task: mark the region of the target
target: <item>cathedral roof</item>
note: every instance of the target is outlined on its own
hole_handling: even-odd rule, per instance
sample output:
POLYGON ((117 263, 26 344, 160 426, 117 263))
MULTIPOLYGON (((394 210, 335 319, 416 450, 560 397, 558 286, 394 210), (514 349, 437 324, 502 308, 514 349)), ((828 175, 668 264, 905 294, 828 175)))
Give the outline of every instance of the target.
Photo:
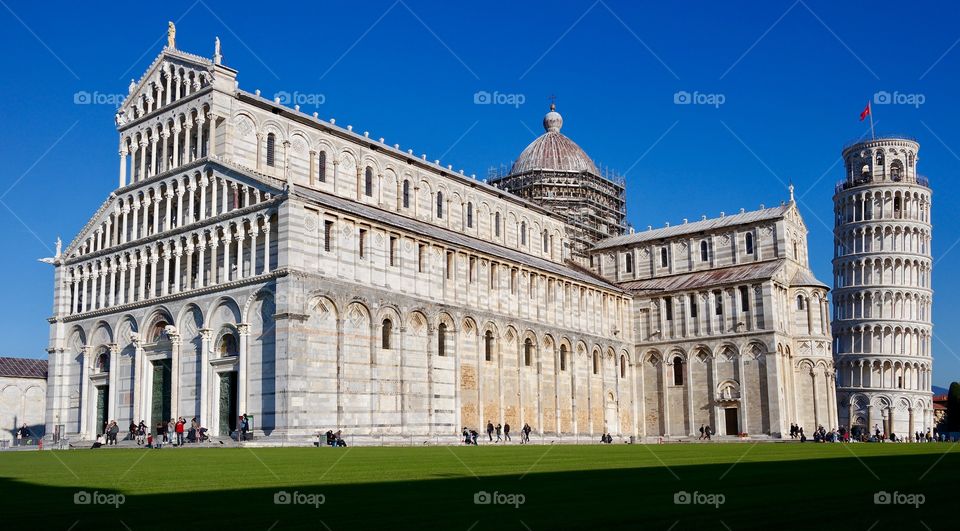
POLYGON ((551 104, 551 110, 545 116, 543 122, 545 132, 524 149, 511 168, 511 174, 523 173, 536 170, 548 170, 570 172, 581 172, 586 171, 595 174, 599 173, 593 161, 576 143, 560 132, 563 124, 562 116, 555 109, 555 105, 551 104))
POLYGON ((696 233, 731 226, 781 218, 792 208, 793 202, 775 207, 768 208, 694 222, 648 230, 620 236, 608 238, 597 243, 594 249, 605 249, 673 237, 685 234, 696 233))
POLYGON ((667 292, 681 290, 690 290, 770 278, 786 263, 786 259, 777 259, 760 262, 715 269, 656 278, 632 281, 622 283, 620 287, 633 291, 660 291, 667 292))
POLYGON ((47 379, 47 371, 48 361, 44 359, 38 359, 7 357, 0 357, 0 376, 5 377, 47 379))

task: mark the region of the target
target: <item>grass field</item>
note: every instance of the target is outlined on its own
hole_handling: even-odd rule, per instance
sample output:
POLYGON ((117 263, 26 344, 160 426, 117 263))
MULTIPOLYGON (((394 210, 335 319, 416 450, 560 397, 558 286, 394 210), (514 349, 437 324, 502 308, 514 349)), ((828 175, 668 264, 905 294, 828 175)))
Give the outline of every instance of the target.
POLYGON ((143 449, 7 452, 0 454, 0 503, 4 528, 81 529, 256 529, 396 530, 401 529, 603 529, 607 528, 678 529, 824 528, 841 529, 956 529, 960 449, 950 444, 714 444, 387 448, 143 449), (907 495, 923 495, 922 504, 874 504, 878 491, 898 492, 897 502, 920 501, 907 495), (687 492, 699 503, 675 504, 678 492, 687 492), (475 504, 484 491, 502 503, 475 504), (76 504, 75 497, 88 493, 98 503, 76 504), (284 491, 295 504, 275 504, 284 491))

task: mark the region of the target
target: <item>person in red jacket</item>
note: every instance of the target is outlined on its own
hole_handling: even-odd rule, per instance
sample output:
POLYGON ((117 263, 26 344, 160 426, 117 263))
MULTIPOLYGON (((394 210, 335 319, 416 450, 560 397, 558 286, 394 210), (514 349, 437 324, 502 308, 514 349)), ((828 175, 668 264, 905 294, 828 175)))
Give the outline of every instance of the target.
POLYGON ((183 417, 179 417, 175 426, 175 430, 177 442, 177 446, 182 446, 184 443, 184 428, 185 422, 183 417))

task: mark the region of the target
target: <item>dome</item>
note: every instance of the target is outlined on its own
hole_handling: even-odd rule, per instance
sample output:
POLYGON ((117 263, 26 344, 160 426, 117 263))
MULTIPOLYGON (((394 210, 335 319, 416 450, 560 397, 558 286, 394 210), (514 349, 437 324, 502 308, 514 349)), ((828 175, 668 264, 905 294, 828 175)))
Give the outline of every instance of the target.
POLYGON ((560 132, 563 122, 563 118, 555 109, 555 105, 551 105, 551 110, 544 116, 543 123, 545 132, 524 149, 511 168, 511 175, 536 170, 549 170, 571 172, 581 172, 585 171, 595 174, 599 173, 595 165, 588 155, 574 142, 560 132))

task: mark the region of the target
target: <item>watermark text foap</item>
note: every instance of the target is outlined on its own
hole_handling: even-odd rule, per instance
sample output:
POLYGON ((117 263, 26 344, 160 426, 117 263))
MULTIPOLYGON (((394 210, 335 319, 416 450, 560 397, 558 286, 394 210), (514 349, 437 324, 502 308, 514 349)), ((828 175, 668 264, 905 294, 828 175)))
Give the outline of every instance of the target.
POLYGON ((319 93, 305 93, 297 91, 292 92, 284 91, 280 91, 274 94, 274 100, 281 105, 288 105, 309 106, 318 107, 326 102, 325 94, 319 93))
POLYGON ((481 105, 511 105, 517 108, 525 103, 526 98, 524 94, 520 93, 501 93, 498 91, 490 92, 482 90, 474 93, 473 98, 474 104, 481 105))
POLYGON ((674 494, 674 504, 679 505, 711 505, 717 508, 725 503, 725 495, 717 493, 702 493, 696 490, 692 493, 685 491, 679 491, 674 494))
POLYGON ((311 505, 317 508, 325 503, 325 495, 318 493, 306 493, 298 491, 291 492, 285 491, 279 491, 274 494, 274 505, 311 505))
POLYGON ((879 491, 874 494, 874 505, 907 505, 917 508, 925 503, 925 495, 918 493, 902 493, 896 490, 892 493, 885 491, 879 491))
POLYGON ((77 105, 110 105, 118 109, 127 96, 119 93, 103 93, 98 91, 90 92, 82 90, 74 93, 73 98, 73 103, 77 105))
POLYGON ((879 91, 874 94, 873 101, 874 105, 911 105, 917 108, 925 103, 925 95, 921 93, 902 93, 898 91, 891 92, 885 91, 879 91))
POLYGON ((525 495, 517 493, 503 493, 496 491, 491 493, 486 491, 479 491, 474 494, 474 504, 479 505, 511 505, 518 508, 525 503, 525 495))
POLYGON ((79 491, 74 494, 74 504, 79 505, 111 505, 117 508, 125 503, 125 495, 120 493, 105 493, 97 491, 90 492, 86 491, 79 491))
POLYGON ((673 103, 679 105, 710 105, 718 108, 726 102, 726 96, 722 93, 703 93, 698 91, 690 92, 682 90, 673 94, 673 103))

